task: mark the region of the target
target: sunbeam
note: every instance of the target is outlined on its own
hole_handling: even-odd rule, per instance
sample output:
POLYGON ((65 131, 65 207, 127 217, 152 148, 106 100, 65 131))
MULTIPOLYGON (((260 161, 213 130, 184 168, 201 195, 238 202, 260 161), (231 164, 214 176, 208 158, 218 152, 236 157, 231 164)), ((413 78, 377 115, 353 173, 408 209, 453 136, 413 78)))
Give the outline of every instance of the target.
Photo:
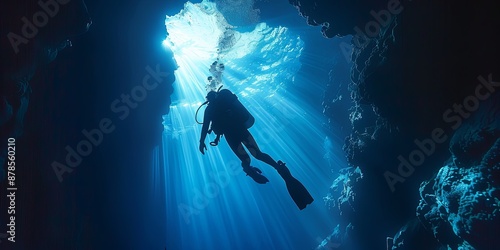
MULTIPOLYGON (((242 32, 228 24, 213 2, 204 1, 197 4, 187 3, 179 14, 166 17, 167 38, 162 44, 172 51, 177 64, 175 90, 176 101, 171 105, 169 114, 164 116, 163 159, 167 197, 167 213, 169 233, 177 236, 177 242, 184 249, 310 249, 317 245, 316 237, 323 235, 333 224, 322 199, 331 183, 331 166, 344 164, 344 160, 334 156, 325 157, 324 141, 327 134, 322 127, 325 119, 318 108, 287 91, 287 86, 295 84, 295 77, 301 66, 301 59, 304 43, 299 36, 286 27, 271 27, 264 23, 257 23, 251 31, 242 32), (254 159, 251 165, 259 167, 271 182, 260 186, 242 172, 241 164, 223 139, 217 147, 210 147, 205 155, 200 154, 198 148, 201 126, 196 123, 194 114, 205 98, 210 66, 216 60, 225 65, 222 77, 222 85, 237 94, 242 103, 256 119, 255 125, 250 129, 261 149, 275 159, 286 162, 294 176, 303 182, 315 199, 314 203, 303 211, 299 211, 288 194, 283 181, 274 169, 254 159)), ((203 107, 198 118, 202 119, 203 107)), ((209 135, 211 141, 215 136, 209 135)))

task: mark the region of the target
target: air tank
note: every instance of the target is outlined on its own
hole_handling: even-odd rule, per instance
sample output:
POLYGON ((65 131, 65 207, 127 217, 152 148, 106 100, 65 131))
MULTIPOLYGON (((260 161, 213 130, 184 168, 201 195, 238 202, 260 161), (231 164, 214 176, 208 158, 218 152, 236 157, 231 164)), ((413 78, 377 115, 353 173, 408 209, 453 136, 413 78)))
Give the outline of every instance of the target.
POLYGON ((239 124, 243 124, 246 129, 252 127, 255 122, 255 118, 251 114, 243 105, 238 99, 237 96, 227 89, 224 89, 219 92, 218 98, 221 98, 225 102, 225 106, 228 107, 226 111, 229 119, 234 119, 233 122, 237 122, 239 124))

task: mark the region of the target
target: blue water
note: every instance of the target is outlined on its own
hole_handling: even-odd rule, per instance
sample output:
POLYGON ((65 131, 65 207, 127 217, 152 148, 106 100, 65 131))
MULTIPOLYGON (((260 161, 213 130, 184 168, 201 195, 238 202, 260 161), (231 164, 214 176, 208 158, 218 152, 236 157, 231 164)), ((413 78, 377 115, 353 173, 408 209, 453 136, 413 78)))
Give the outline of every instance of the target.
MULTIPOLYGON (((341 150, 342 138, 327 128, 321 105, 321 92, 325 87, 324 79, 312 74, 307 69, 329 67, 307 52, 314 46, 306 36, 313 32, 321 39, 318 29, 306 25, 291 5, 282 15, 281 21, 263 19, 244 27, 231 27, 213 2, 204 1, 200 3, 187 3, 173 15, 165 17, 168 35, 163 43, 164 48, 172 51, 178 67, 175 74, 173 101, 168 114, 164 116, 163 150, 155 152, 156 164, 153 175, 155 179, 164 179, 166 193, 167 221, 167 249, 313 249, 330 233, 339 221, 336 215, 326 207, 323 199, 336 175, 336 170, 347 166, 341 150), (264 185, 257 184, 243 173, 238 159, 232 152, 223 138, 217 147, 208 146, 208 142, 214 139, 213 135, 207 136, 208 152, 203 156, 198 150, 201 126, 195 122, 195 113, 200 104, 205 101, 207 78, 210 74, 209 67, 218 57, 225 66, 222 76, 222 85, 234 92, 256 119, 255 125, 249 129, 262 150, 276 159, 286 162, 294 176, 304 184, 316 201, 300 212, 289 195, 284 182, 274 169, 252 158, 252 165, 260 168, 271 182, 264 185), (232 39, 221 45, 219 37, 223 36, 224 30, 230 30, 232 39), (289 12, 295 19, 288 22, 302 25, 286 25, 289 12)), ((202 120, 204 107, 202 107, 197 119, 202 120)), ((338 48, 325 48, 332 51, 338 48)))

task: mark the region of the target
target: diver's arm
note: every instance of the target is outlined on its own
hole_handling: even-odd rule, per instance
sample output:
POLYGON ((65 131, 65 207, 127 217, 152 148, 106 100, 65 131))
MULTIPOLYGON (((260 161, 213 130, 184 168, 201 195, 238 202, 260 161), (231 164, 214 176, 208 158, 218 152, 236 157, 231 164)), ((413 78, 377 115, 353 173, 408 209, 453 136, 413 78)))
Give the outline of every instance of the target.
POLYGON ((204 122, 201 133, 200 143, 204 143, 206 137, 208 132, 209 122, 206 122, 205 124, 204 122))
POLYGON ((204 142, 207 135, 210 123, 212 119, 211 118, 210 111, 208 107, 207 108, 204 113, 203 124, 201 134, 200 143, 204 142))
POLYGON ((204 142, 208 132, 210 121, 211 123, 211 118, 206 109, 204 115, 203 125, 201 133, 199 149, 202 154, 204 154, 204 148, 205 150, 207 149, 205 144, 204 142))

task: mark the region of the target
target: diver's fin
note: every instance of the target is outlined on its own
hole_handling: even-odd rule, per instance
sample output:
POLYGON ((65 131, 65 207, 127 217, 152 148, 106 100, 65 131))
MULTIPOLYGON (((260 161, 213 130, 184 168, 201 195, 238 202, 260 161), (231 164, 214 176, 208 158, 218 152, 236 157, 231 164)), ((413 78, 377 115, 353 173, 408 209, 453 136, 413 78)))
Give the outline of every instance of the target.
POLYGON ((288 191, 290 195, 300 210, 304 209, 307 205, 311 204, 314 200, 313 198, 307 190, 302 183, 292 176, 289 170, 282 161, 278 161, 279 165, 277 169, 279 173, 285 181, 288 191))
POLYGON ((243 168, 244 172, 249 176, 256 182, 260 184, 264 184, 270 181, 263 175, 262 176, 262 171, 255 167, 249 166, 243 168))

